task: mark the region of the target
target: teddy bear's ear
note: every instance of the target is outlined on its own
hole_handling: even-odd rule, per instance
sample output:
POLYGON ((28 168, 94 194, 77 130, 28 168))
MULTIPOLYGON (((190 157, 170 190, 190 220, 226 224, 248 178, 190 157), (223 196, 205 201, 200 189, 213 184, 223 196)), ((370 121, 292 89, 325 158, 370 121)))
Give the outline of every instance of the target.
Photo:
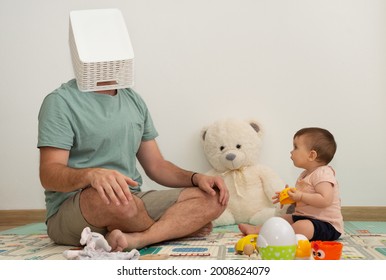
POLYGON ((262 129, 261 125, 258 122, 251 120, 250 119, 249 123, 252 128, 258 133, 262 133, 262 129))
POLYGON ((209 127, 204 127, 201 131, 201 139, 203 143, 205 140, 206 135, 208 128, 209 127))

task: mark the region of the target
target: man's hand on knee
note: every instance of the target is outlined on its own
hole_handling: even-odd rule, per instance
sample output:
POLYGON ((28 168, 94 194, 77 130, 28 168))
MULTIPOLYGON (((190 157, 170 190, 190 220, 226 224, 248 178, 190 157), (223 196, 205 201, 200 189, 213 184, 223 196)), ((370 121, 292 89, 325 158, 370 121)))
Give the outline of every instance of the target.
POLYGON ((133 199, 132 195, 130 191, 129 186, 137 186, 138 183, 126 176, 114 170, 105 169, 99 168, 95 168, 90 173, 90 177, 91 187, 95 189, 98 193, 102 200, 107 204, 113 203, 118 206, 122 204, 127 206, 133 199))
POLYGON ((197 177, 196 181, 199 188, 205 192, 209 194, 215 196, 217 191, 219 192, 219 203, 224 206, 228 204, 229 198, 229 192, 223 180, 220 176, 210 176, 203 174, 197 174, 196 177, 197 177))

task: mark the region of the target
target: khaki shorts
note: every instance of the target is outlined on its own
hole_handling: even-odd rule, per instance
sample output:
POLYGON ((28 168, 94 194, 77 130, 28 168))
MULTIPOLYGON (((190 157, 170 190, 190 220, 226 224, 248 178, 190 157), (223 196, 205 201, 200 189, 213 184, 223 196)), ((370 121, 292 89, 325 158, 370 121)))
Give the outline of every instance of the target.
MULTIPOLYGON (((81 233, 85 227, 90 227, 91 231, 100 233, 104 235, 108 232, 106 228, 98 228, 91 225, 85 220, 81 212, 79 201, 81 191, 73 196, 64 201, 56 214, 49 218, 47 222, 47 231, 50 238, 56 243, 66 245, 79 246, 80 244, 81 233)), ((142 200, 149 215, 153 220, 157 221, 165 212, 169 208, 174 204, 175 204, 183 188, 174 188, 172 189, 132 193, 142 200)))

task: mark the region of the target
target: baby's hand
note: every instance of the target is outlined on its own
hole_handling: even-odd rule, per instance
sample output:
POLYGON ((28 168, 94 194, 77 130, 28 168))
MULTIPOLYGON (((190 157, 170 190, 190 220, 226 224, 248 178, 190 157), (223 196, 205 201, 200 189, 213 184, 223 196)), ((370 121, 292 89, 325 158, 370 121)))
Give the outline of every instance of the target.
POLYGON ((279 199, 280 192, 275 192, 275 194, 276 195, 272 196, 272 200, 273 204, 275 204, 279 203, 280 200, 279 199))
POLYGON ((297 202, 301 201, 303 194, 303 192, 298 190, 294 188, 290 188, 292 189, 288 190, 288 194, 291 199, 296 202, 297 202))

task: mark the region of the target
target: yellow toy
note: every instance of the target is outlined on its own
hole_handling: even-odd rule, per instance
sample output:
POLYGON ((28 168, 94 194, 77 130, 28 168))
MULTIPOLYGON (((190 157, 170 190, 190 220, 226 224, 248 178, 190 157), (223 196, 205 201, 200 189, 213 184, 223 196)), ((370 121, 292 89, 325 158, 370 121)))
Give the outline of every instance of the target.
POLYGON ((295 259, 301 260, 304 259, 310 259, 311 257, 312 252, 311 245, 310 241, 303 235, 301 234, 296 234, 297 243, 297 247, 295 257, 295 259))
POLYGON ((287 186, 286 188, 281 191, 279 195, 279 199, 281 204, 291 204, 295 202, 296 201, 294 201, 289 197, 288 192, 290 190, 295 190, 295 188, 292 188, 287 186))
POLYGON ((249 256, 253 254, 255 252, 257 252, 257 246, 256 246, 258 234, 251 234, 239 239, 235 246, 235 250, 236 254, 244 254, 249 256))

